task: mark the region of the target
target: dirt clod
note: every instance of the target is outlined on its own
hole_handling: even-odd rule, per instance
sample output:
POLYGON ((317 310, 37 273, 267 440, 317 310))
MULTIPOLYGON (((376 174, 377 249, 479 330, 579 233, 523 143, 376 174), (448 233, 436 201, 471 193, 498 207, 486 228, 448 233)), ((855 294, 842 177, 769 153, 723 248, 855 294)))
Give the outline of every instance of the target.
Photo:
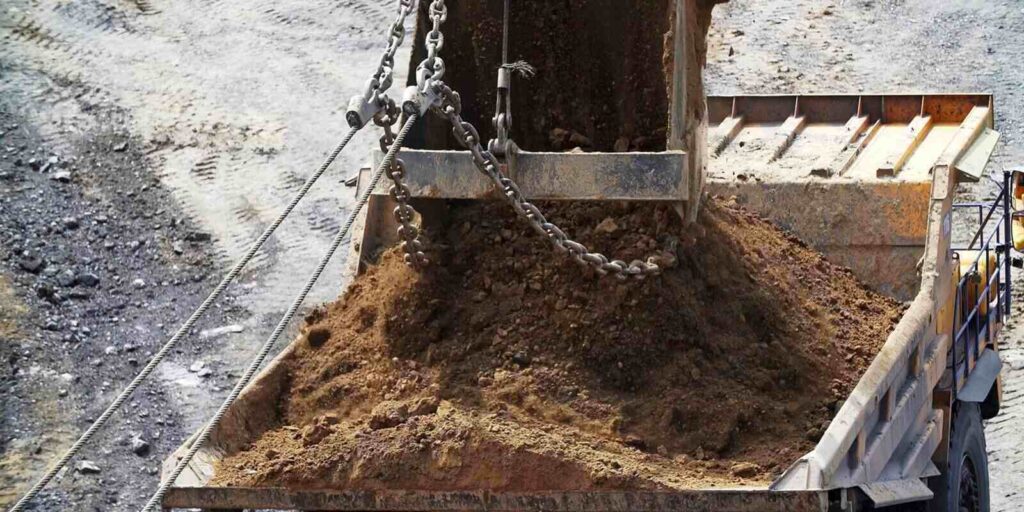
POLYGON ((544 205, 549 218, 586 245, 628 262, 661 250, 669 253, 677 265, 647 280, 627 282, 601 278, 558 255, 500 203, 452 206, 448 225, 429 230, 435 264, 420 274, 406 267, 397 253, 388 253, 307 329, 331 333, 318 349, 301 343, 288 361, 289 381, 280 406, 282 424, 220 464, 215 481, 222 485, 267 485, 306 488, 486 489, 503 490, 668 489, 766 483, 814 445, 838 402, 846 397, 899 318, 902 306, 863 287, 850 273, 754 215, 711 200, 694 226, 683 226, 669 207, 602 203, 544 205), (338 422, 325 426, 323 415, 333 414, 338 422))
POLYGON ((325 328, 319 327, 317 328, 310 329, 306 336, 307 341, 310 347, 317 348, 321 346, 329 340, 331 335, 330 331, 325 328))

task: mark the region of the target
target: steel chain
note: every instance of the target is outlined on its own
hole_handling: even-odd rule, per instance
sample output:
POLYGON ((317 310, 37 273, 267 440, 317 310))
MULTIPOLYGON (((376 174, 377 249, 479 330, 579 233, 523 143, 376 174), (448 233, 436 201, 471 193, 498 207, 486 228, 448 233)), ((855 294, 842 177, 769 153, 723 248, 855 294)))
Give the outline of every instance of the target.
POLYGON ((444 36, 441 30, 441 26, 447 19, 448 11, 444 0, 433 0, 429 8, 429 15, 432 25, 431 31, 425 35, 425 44, 427 51, 427 55, 417 68, 417 83, 421 91, 425 93, 434 88, 434 84, 443 80, 445 73, 445 62, 438 54, 444 45, 444 36))
POLYGON ((346 119, 351 127, 362 127, 373 118, 387 103, 387 98, 384 94, 393 84, 395 61, 395 55, 406 37, 405 22, 408 17, 415 9, 415 0, 399 0, 399 11, 395 20, 389 28, 387 46, 380 59, 376 70, 366 84, 364 92, 351 98, 349 104, 346 119))
MULTIPOLYGON (((413 207, 408 204, 413 194, 404 182, 405 172, 404 162, 396 157, 385 169, 386 173, 393 183, 389 190, 389 195, 397 204, 393 211, 394 219, 399 225, 397 232, 402 241, 401 246, 405 254, 405 263, 416 269, 421 269, 429 264, 420 235, 419 228, 413 223, 416 213, 413 207)), ((398 120, 400 111, 393 101, 389 99, 387 108, 380 115, 375 118, 374 122, 383 129, 383 133, 379 140, 380 148, 383 154, 388 154, 396 137, 390 127, 398 120)))

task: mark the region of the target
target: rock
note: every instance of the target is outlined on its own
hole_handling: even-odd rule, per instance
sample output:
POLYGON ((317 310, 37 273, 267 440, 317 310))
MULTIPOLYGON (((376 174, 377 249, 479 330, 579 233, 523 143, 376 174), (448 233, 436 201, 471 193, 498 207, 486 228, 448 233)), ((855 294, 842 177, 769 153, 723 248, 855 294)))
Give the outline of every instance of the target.
POLYGON ((530 365, 532 361, 529 355, 523 352, 516 352, 512 357, 512 361, 522 367, 526 367, 530 365))
POLYGON ((752 478, 756 476, 760 473, 760 467, 755 464, 747 462, 739 462, 731 465, 730 471, 733 476, 740 478, 752 478))
POLYGON ((88 460, 82 460, 77 463, 75 467, 78 472, 82 474, 99 474, 101 471, 100 467, 92 461, 88 460))
POLYGON ((128 145, 127 141, 126 141, 113 146, 113 151, 118 152, 123 152, 127 150, 128 146, 128 145))
POLYGON ((415 416, 423 416, 436 413, 439 405, 439 400, 435 397, 430 397, 428 398, 422 398, 415 403, 410 411, 410 417, 415 416))
POLYGON ((131 448, 132 452, 138 456, 145 456, 149 454, 151 448, 150 444, 139 436, 136 436, 131 439, 131 448))
POLYGON ((53 173, 50 177, 51 180, 57 181, 63 183, 69 183, 71 180, 71 171, 62 170, 53 173))
POLYGON ((33 157, 28 160, 28 164, 30 168, 36 171, 40 170, 42 166, 42 162, 37 159, 33 157))
POLYGON ((191 242, 207 242, 211 240, 212 236, 208 233, 203 232, 199 231, 190 231, 185 235, 184 240, 191 242))
POLYGON ((19 261, 19 266, 26 271, 33 274, 37 274, 44 268, 44 261, 39 256, 33 255, 23 255, 19 261))
POLYGON ((77 218, 73 217, 65 217, 62 219, 62 223, 65 228, 72 230, 80 228, 80 222, 77 218))
POLYGON ((408 405, 403 403, 399 403, 392 401, 384 401, 379 404, 372 410, 369 425, 371 429, 376 430, 395 427, 405 422, 409 417, 408 405))
POLYGON ((94 287, 98 286, 100 282, 100 278, 94 273, 87 272, 85 273, 81 273, 76 276, 76 283, 85 286, 90 287, 94 287))
POLYGON ((631 447, 638 449, 636 450, 645 451, 647 448, 647 442, 643 439, 637 436, 632 435, 628 435, 624 440, 624 444, 631 447))
POLYGON ((312 348, 318 348, 329 340, 331 334, 329 330, 321 327, 310 329, 306 336, 307 342, 312 348))
POLYGON ((574 131, 569 137, 569 141, 570 147, 588 148, 592 146, 592 141, 587 137, 579 133, 574 131))
POLYGON ((75 285, 76 279, 75 273, 69 269, 66 269, 57 275, 57 281, 60 286, 65 287, 70 287, 75 285))
POLYGON ((205 366, 205 362, 201 361, 195 361, 188 369, 189 371, 194 373, 198 372, 204 368, 205 366))
POLYGON ((136 278, 131 283, 134 288, 139 289, 143 288, 147 285, 146 284, 144 280, 140 278, 136 278))
POLYGON ((56 156, 52 156, 47 159, 46 163, 42 164, 38 171, 44 173, 46 172, 55 166, 59 163, 59 158, 56 156))
POLYGON ((615 220, 610 217, 608 217, 596 226, 595 230, 602 233, 613 233, 619 229, 619 227, 615 221, 615 220))
POLYGON ((571 134, 568 130, 556 127, 549 132, 549 141, 553 150, 558 151, 565 149, 569 142, 571 134))
POLYGON ((331 419, 324 417, 320 417, 316 419, 314 424, 309 425, 302 429, 301 434, 302 444, 307 447, 317 444, 333 432, 331 419))
POLYGON ((53 297, 57 293, 51 285, 43 283, 36 288, 37 296, 43 299, 49 299, 53 297))
POLYGON ((182 242, 177 240, 172 243, 172 251, 176 254, 180 255, 184 253, 184 246, 182 242))
POLYGON ((202 378, 206 378, 210 376, 213 372, 210 368, 206 367, 205 367, 196 372, 198 377, 202 378))
POLYGON ((200 338, 213 338, 221 336, 225 334, 234 333, 240 333, 244 331, 244 326, 237 324, 233 324, 220 327, 202 330, 200 333, 200 338))

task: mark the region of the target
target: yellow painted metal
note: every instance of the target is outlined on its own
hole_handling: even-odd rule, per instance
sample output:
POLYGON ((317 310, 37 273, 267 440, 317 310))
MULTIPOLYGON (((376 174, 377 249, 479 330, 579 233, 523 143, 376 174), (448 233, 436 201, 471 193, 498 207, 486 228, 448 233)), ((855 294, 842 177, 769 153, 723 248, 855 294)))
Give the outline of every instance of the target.
MULTIPOLYGON (((1015 213, 1024 210, 1024 171, 1014 171, 1012 174, 1012 208, 1015 213)), ((1012 223, 1012 235, 1014 247, 1018 252, 1024 250, 1024 217, 1017 217, 1015 216, 1012 223)))
MULTIPOLYGON (((967 286, 962 299, 964 303, 961 309, 964 313, 971 311, 979 301, 989 281, 997 271, 997 256, 995 251, 989 251, 987 257, 983 251, 956 251, 959 258, 959 267, 955 269, 958 277, 956 283, 974 270, 974 264, 977 263, 977 268, 967 286)), ((981 314, 987 313, 989 303, 997 299, 999 286, 999 282, 997 280, 991 283, 987 300, 982 300, 979 309, 981 314)))

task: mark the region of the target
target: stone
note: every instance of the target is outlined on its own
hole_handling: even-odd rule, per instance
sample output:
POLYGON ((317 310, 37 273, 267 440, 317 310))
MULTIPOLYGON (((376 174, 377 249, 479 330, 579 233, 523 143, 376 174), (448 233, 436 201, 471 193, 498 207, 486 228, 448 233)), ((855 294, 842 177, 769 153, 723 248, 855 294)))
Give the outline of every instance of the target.
POLYGON ((87 272, 85 273, 81 273, 76 276, 76 283, 85 286, 90 287, 94 287, 98 286, 100 282, 100 278, 94 273, 87 272))
POLYGON ((143 288, 147 285, 146 284, 144 280, 140 278, 136 278, 131 283, 134 288, 139 289, 143 288))
POLYGON ((132 452, 138 456, 142 457, 148 455, 151 448, 150 444, 139 436, 135 436, 130 440, 131 448, 132 452))
POLYGON ((57 281, 60 286, 65 287, 69 287, 74 286, 76 280, 76 276, 74 272, 69 269, 64 269, 66 270, 60 272, 57 276, 57 281))
POLYGON ((77 463, 75 467, 78 472, 82 474, 99 474, 101 471, 100 467, 92 461, 88 460, 82 460, 77 463))
POLYGON ((113 151, 118 152, 122 152, 126 151, 128 147, 128 143, 126 141, 113 146, 113 151))
POLYGON ((227 334, 240 333, 244 331, 244 326, 237 324, 223 326, 209 329, 205 329, 200 332, 200 338, 215 338, 227 334))
POLYGON ((205 362, 203 361, 197 361, 190 365, 190 366, 188 370, 191 372, 195 373, 200 371, 201 370, 205 367, 205 362))
POLYGON ((21 256, 19 262, 19 266, 26 271, 33 274, 37 274, 44 268, 44 261, 39 256, 31 255, 21 256))
POLYGON ((529 355, 523 352, 516 352, 512 357, 512 361, 520 366, 525 367, 530 365, 532 361, 529 355))
POLYGON ((730 471, 733 476, 740 478, 752 478, 757 476, 760 472, 760 467, 755 464, 747 462, 739 462, 731 465, 730 471))
POLYGON ((53 173, 50 177, 50 179, 59 182, 63 183, 67 183, 71 182, 71 171, 62 170, 61 171, 57 171, 53 173))
POLYGON ((185 235, 184 240, 191 242, 207 242, 211 240, 212 236, 208 233, 203 232, 199 231, 191 231, 185 235))
POLYGON ((602 233, 613 233, 617 231, 619 227, 612 217, 608 217, 596 226, 595 231, 602 233))
POLYGON ((51 285, 43 283, 36 288, 37 296, 43 299, 50 299, 57 293, 51 285))
POLYGON ((80 228, 80 221, 76 218, 71 216, 62 218, 62 223, 65 228, 72 230, 80 228))
POLYGON ((377 405, 371 412, 369 427, 373 430, 378 430, 388 428, 392 428, 405 422, 409 417, 408 405, 389 401, 384 401, 377 405))

